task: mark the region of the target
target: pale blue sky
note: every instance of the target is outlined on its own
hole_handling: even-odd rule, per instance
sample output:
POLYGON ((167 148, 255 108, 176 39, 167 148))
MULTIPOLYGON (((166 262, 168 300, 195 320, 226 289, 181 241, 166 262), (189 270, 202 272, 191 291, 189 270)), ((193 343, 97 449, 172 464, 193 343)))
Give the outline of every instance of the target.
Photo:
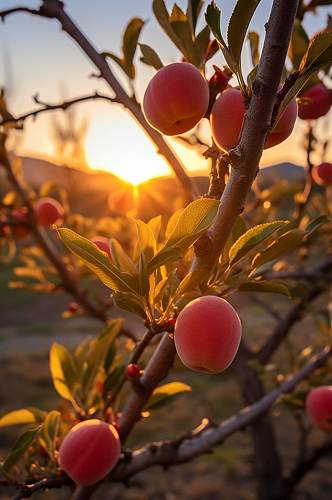
MULTIPOLYGON (((34 107, 30 97, 38 91, 43 100, 56 101, 61 97, 61 87, 65 87, 68 98, 87 93, 96 90, 107 91, 105 84, 88 77, 94 68, 87 59, 68 37, 60 31, 56 22, 38 18, 23 14, 18 14, 7 18, 6 22, 0 24, 0 85, 6 85, 8 81, 8 74, 12 73, 13 81, 10 96, 10 103, 14 114, 27 111, 34 107), (8 58, 11 62, 11 73, 5 68, 8 58)), ((67 11, 99 50, 110 50, 118 53, 123 29, 131 17, 138 16, 148 21, 142 33, 141 41, 155 47, 165 63, 178 60, 178 53, 161 30, 153 17, 150 0, 96 0, 92 1, 74 0, 65 1, 67 11)), ((126 142, 132 137, 131 149, 132 157, 140 158, 152 163, 155 157, 153 149, 122 109, 103 103, 88 103, 80 107, 81 112, 88 115, 90 119, 90 128, 88 138, 88 156, 94 165, 112 169, 112 165, 130 161, 130 157, 121 157, 118 150, 119 134, 125 135, 126 142)), ((20 147, 22 152, 52 156, 53 151, 48 132, 50 114, 28 122, 20 147)), ((301 155, 299 146, 301 123, 297 132, 282 146, 274 148, 267 153, 264 162, 287 160, 301 161, 301 155)), ((263 28, 268 16, 272 0, 262 0, 250 27, 263 35, 263 28)), ((319 9, 319 14, 307 16, 306 26, 310 35, 324 26, 329 7, 319 9)), ((153 74, 153 70, 139 63, 138 68, 137 90, 140 97, 148 80, 153 74)), ((235 0, 220 0, 216 2, 222 10, 222 23, 225 31, 235 0)), ((195 155, 190 155, 188 169, 195 170, 203 165, 195 155)), ((1 0, 1 9, 18 5, 18 1, 1 0)), ((21 5, 37 7, 40 2, 31 0, 22 0, 21 5)), ((156 161, 156 172, 166 171, 159 157, 156 161)), ((244 67, 248 69, 248 47, 244 52, 244 67)), ((214 62, 222 64, 222 58, 219 54, 214 62)), ((187 2, 180 0, 178 4, 184 8, 187 2)), ((118 76, 122 78, 121 72, 114 68, 118 76)), ((169 8, 174 1, 166 1, 169 8)))

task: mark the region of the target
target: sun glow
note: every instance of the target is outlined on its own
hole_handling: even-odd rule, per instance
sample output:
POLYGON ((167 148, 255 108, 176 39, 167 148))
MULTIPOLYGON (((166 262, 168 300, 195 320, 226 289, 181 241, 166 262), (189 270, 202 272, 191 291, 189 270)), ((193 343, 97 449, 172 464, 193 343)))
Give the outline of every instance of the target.
POLYGON ((152 178, 165 175, 170 175, 170 170, 162 157, 157 154, 153 146, 148 139, 130 117, 126 116, 116 116, 116 122, 105 117, 92 125, 87 137, 85 146, 86 150, 87 162, 92 169, 104 170, 114 174, 133 185, 137 185, 152 178))

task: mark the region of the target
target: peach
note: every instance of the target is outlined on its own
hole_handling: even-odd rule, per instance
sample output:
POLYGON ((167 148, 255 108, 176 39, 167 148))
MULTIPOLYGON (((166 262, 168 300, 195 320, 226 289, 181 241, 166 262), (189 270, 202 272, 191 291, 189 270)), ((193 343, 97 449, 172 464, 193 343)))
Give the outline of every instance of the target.
POLYGON ((191 130, 204 116, 207 110, 209 102, 209 88, 207 82, 196 67, 189 63, 182 62, 170 64, 159 70, 150 81, 146 89, 143 100, 143 109, 145 117, 149 124, 163 134, 171 136, 178 135, 191 130))
POLYGON ((108 202, 109 207, 111 211, 117 214, 122 215, 126 215, 133 210, 135 205, 133 187, 124 187, 120 189, 113 192, 109 195, 108 202))
POLYGON ((319 185, 324 186, 331 185, 332 183, 332 163, 327 162, 323 162, 322 164, 316 165, 312 168, 311 174, 314 181, 319 185))
POLYGON ((237 352, 241 338, 241 323, 238 315, 234 308, 224 299, 214 296, 203 296, 188 303, 180 313, 176 321, 174 333, 175 344, 177 353, 184 365, 194 370, 212 373, 219 373, 226 369, 232 362, 237 352))
POLYGON ((330 90, 322 83, 317 83, 299 97, 304 98, 309 101, 299 104, 299 117, 304 120, 316 119, 327 114, 331 106, 332 102, 331 90, 330 90))
POLYGON ((332 386, 321 386, 315 388, 311 390, 306 399, 305 403, 307 414, 312 424, 318 427, 322 430, 327 431, 332 431, 332 386))
POLYGON ((95 244, 100 250, 104 252, 110 257, 111 257, 110 247, 108 238, 103 236, 96 236, 91 239, 91 242, 95 244))
POLYGON ((31 230, 28 226, 28 210, 24 207, 13 210, 11 214, 11 219, 16 223, 10 226, 14 238, 18 240, 22 240, 26 238, 31 234, 31 230))
POLYGON ((57 200, 50 197, 41 198, 36 202, 34 207, 38 224, 42 226, 48 227, 61 222, 63 218, 64 214, 64 210, 61 204, 57 200))
POLYGON ((66 436, 60 446, 59 453, 59 463, 62 470, 76 483, 83 486, 94 484, 105 477, 114 467, 118 461, 121 451, 121 445, 119 436, 114 426, 97 419, 90 419, 75 425, 66 436))
MULTIPOLYGON (((239 89, 231 88, 225 90, 216 101, 212 108, 210 120, 213 138, 220 149, 228 150, 234 147, 238 144, 240 138, 245 112, 244 99, 239 89)), ((288 105, 276 123, 266 139, 264 149, 274 146, 284 141, 292 133, 297 115, 297 104, 294 98, 288 105)))

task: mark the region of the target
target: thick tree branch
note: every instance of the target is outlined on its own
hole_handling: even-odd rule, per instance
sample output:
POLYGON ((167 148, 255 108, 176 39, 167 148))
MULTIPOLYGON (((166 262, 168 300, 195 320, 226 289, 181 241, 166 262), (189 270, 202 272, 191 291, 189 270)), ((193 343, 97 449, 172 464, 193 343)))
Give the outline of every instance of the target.
POLYGON ((132 115, 155 145, 159 154, 165 158, 185 191, 188 201, 196 198, 199 194, 191 179, 187 174, 183 165, 172 149, 159 132, 155 130, 149 125, 145 119, 140 106, 134 97, 129 96, 120 83, 116 78, 106 60, 97 50, 64 10, 63 2, 56 0, 43 0, 41 7, 37 10, 32 10, 21 7, 4 11, 0 11, 0 18, 4 19, 10 14, 17 12, 26 12, 43 17, 57 19, 61 26, 63 31, 71 37, 88 57, 98 70, 101 76, 109 85, 114 92, 116 101, 122 104, 132 115))
MULTIPOLYGON (((281 396, 294 390, 299 383, 310 376, 312 372, 326 363, 332 354, 332 349, 329 345, 318 355, 312 358, 309 363, 297 373, 286 380, 278 387, 255 403, 244 408, 239 412, 220 424, 212 424, 206 418, 198 427, 188 434, 174 441, 167 441, 157 442, 131 452, 126 452, 124 457, 120 459, 118 465, 110 475, 108 479, 114 482, 125 481, 134 475, 155 465, 170 466, 187 462, 205 453, 209 453, 215 446, 223 443, 229 436, 246 427, 269 410, 272 405, 276 403, 281 396)), ((30 497, 35 492, 41 489, 50 489, 72 483, 66 476, 39 481, 33 485, 23 488, 16 500, 30 497)), ((322 456, 331 450, 331 442, 322 449, 317 450, 312 454, 311 459, 315 457, 313 464, 322 456)), ((88 494, 92 493, 92 488, 87 488, 88 494)))
POLYGON ((210 269, 220 254, 232 229, 234 223, 244 206, 247 195, 258 171, 260 161, 266 136, 270 128, 274 106, 287 52, 289 42, 298 5, 299 0, 274 0, 269 20, 266 26, 266 36, 260 62, 258 68, 257 75, 253 84, 253 92, 245 118, 240 141, 237 147, 229 152, 227 157, 232 166, 230 176, 220 201, 219 209, 214 221, 205 237, 205 245, 198 245, 199 250, 196 254, 196 260, 193 267, 210 269))
POLYGON ((122 481, 133 475, 154 465, 161 465, 168 466, 186 462, 204 453, 210 452, 213 447, 221 443, 228 437, 239 430, 244 428, 267 411, 278 400, 281 395, 291 392, 296 386, 296 385, 309 376, 315 370, 327 362, 332 353, 332 349, 329 345, 319 355, 315 357, 303 368, 295 375, 289 378, 277 388, 252 405, 246 407, 237 414, 218 425, 212 425, 207 422, 193 431, 190 435, 174 442, 164 442, 156 443, 135 451, 125 459, 121 461, 110 477, 111 480, 118 481, 122 481))
MULTIPOLYGON (((307 294, 307 295, 296 303, 277 325, 271 335, 266 342, 256 354, 257 359, 263 364, 267 363, 289 333, 294 324, 300 319, 307 305, 318 297, 322 293, 326 290, 326 288, 320 279, 307 294)), ((315 276, 319 276, 323 274, 328 275, 332 270, 332 258, 330 257, 321 264, 311 271, 311 281, 315 281, 315 276)))
POLYGON ((307 473, 311 471, 318 461, 328 455, 332 455, 332 441, 330 438, 322 445, 311 451, 310 455, 308 457, 304 457, 296 466, 291 473, 285 480, 285 484, 284 497, 285 500, 291 497, 293 492, 295 488, 298 484, 304 477, 307 473))
POLYGON ((96 92, 90 95, 84 96, 69 100, 64 101, 60 103, 54 104, 44 102, 39 99, 38 95, 34 95, 33 99, 35 103, 41 106, 40 108, 31 111, 17 116, 10 117, 6 117, 0 120, 0 126, 9 123, 19 123, 23 122, 29 117, 35 118, 42 113, 57 110, 67 110, 71 106, 75 104, 87 101, 94 100, 104 100, 112 102, 118 102, 113 97, 96 92))

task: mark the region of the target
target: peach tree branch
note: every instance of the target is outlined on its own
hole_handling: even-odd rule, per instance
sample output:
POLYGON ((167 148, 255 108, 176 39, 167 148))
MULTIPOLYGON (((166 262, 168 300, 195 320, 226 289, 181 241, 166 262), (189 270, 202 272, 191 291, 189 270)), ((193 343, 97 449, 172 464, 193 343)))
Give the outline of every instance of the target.
POLYGON ((39 9, 35 10, 21 7, 0 11, 0 18, 4 19, 11 14, 18 12, 27 12, 34 15, 51 19, 56 19, 60 23, 62 30, 70 36, 82 50, 96 67, 100 73, 100 77, 106 81, 115 94, 116 101, 120 103, 128 110, 155 145, 158 153, 164 157, 173 171, 185 192, 188 200, 192 200, 198 196, 198 192, 191 179, 187 174, 183 165, 172 149, 160 133, 153 129, 146 121, 139 104, 134 97, 129 96, 115 76, 106 60, 96 49, 85 35, 65 11, 63 2, 56 0, 43 0, 39 9))
POLYGON ((76 300, 87 313, 103 322, 108 320, 106 310, 98 307, 90 301, 84 292, 78 287, 74 277, 68 270, 64 263, 55 250, 46 234, 34 221, 34 210, 32 202, 28 193, 18 179, 13 170, 8 157, 3 147, 3 149, 0 159, 0 164, 2 164, 6 172, 10 182, 21 198, 24 205, 28 208, 31 221, 30 227, 37 243, 43 251, 45 255, 55 268, 61 280, 63 288, 76 299, 76 300))
MULTIPOLYGON (((267 395, 251 405, 245 407, 236 414, 224 421, 218 424, 211 423, 208 419, 204 419, 200 425, 189 433, 173 441, 164 441, 152 443, 142 448, 132 451, 126 451, 116 467, 107 478, 112 482, 124 482, 136 474, 157 465, 165 467, 185 463, 203 454, 208 453, 216 446, 221 444, 230 436, 246 427, 265 413, 285 394, 292 392, 298 384, 310 376, 312 372, 324 365, 332 355, 332 346, 328 346, 314 357, 300 370, 296 374, 291 376, 267 395)), ((30 498, 36 491, 56 488, 66 485, 72 485, 72 481, 66 476, 59 476, 54 478, 42 479, 32 485, 19 485, 20 490, 14 498, 18 500, 30 498)), ((332 445, 330 441, 313 451, 312 454, 297 466, 285 481, 299 481, 312 467, 317 461, 332 449, 332 445)), ((86 488, 88 493, 92 492, 93 488, 86 488)), ((75 498, 85 498, 76 494, 75 498)), ((12 484, 5 482, 4 487, 12 484)))
POLYGON ((30 117, 35 118, 42 113, 57 110, 61 110, 65 111, 71 106, 75 104, 80 103, 87 101, 94 100, 105 100, 111 102, 118 102, 113 97, 96 92, 93 94, 84 96, 54 104, 44 102, 39 99, 38 94, 33 97, 33 101, 41 107, 21 115, 2 118, 0 121, 0 126, 10 123, 19 123, 23 122, 30 117))

